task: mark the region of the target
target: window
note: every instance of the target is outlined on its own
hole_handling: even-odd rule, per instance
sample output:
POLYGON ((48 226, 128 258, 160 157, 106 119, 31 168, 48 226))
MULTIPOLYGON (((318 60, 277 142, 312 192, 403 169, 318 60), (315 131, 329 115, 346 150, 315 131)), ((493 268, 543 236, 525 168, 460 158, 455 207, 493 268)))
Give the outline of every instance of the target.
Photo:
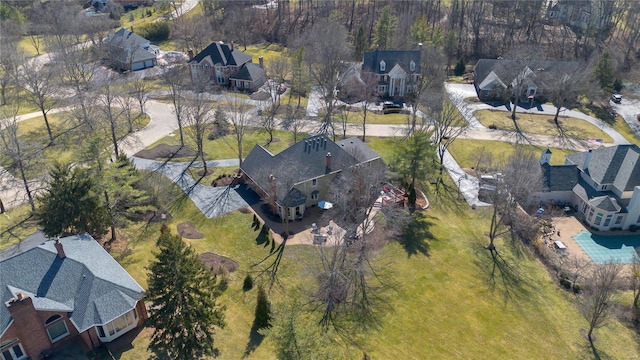
POLYGON ((49 336, 52 343, 57 341, 63 338, 69 334, 68 329, 64 320, 60 315, 54 315, 47 320, 45 324, 47 327, 47 332, 49 336))
POLYGON ((581 212, 584 214, 586 213, 587 205, 587 203, 586 202, 582 202, 583 206, 582 204, 581 212))
POLYGON ((386 63, 383 61, 381 61, 380 64, 380 71, 387 71, 385 70, 386 68, 386 63))
POLYGON ((613 215, 612 214, 608 214, 606 218, 604 224, 605 227, 609 226, 610 223, 612 219, 613 215))
POLYGON ((238 80, 235 81, 236 85, 237 88, 241 88, 242 86, 242 81, 238 80))
POLYGON ((21 360, 27 358, 23 350, 21 344, 15 339, 1 346, 0 347, 0 359, 5 360, 21 360))
POLYGON ((203 69, 206 71, 209 71, 210 67, 208 64, 204 64, 206 65, 203 65, 203 69))
POLYGON ((317 186, 317 179, 313 179, 312 182, 312 186, 317 186))
POLYGON ((138 318, 134 310, 132 310, 117 318, 111 322, 106 325, 109 335, 111 336, 134 324, 134 319, 138 318))
POLYGON ((244 82, 244 86, 247 90, 249 87, 249 82, 247 81, 248 82, 244 82))
POLYGON ((386 92, 386 86, 382 85, 380 86, 378 86, 378 93, 382 93, 386 92))
POLYGON ((598 212, 595 219, 594 224, 596 225, 600 225, 600 224, 602 220, 603 214, 599 212, 598 212))
POLYGON ((411 72, 415 71, 415 63, 416 62, 412 61, 410 63, 410 71, 413 71, 411 72))
POLYGON ((608 186, 609 185, 602 185, 601 188, 601 190, 606 190, 608 186))
POLYGON ((318 198, 318 194, 311 194, 311 200, 317 200, 318 198))
POLYGON ((593 208, 592 208, 591 207, 589 212, 588 219, 590 222, 592 218, 593 218, 594 210, 593 208))
POLYGON ((623 218, 624 217, 620 215, 620 216, 617 217, 615 221, 615 225, 617 225, 621 224, 623 218))

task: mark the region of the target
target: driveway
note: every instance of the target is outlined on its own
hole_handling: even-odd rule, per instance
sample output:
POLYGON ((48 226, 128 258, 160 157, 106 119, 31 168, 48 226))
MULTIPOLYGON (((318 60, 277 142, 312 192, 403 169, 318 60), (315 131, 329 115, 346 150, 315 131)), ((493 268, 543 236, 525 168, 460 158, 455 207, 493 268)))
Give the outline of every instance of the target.
POLYGON ((638 121, 637 117, 640 113, 640 100, 636 99, 631 99, 623 98, 620 104, 616 104, 612 102, 609 103, 617 113, 624 118, 624 119, 635 133, 636 137, 640 138, 640 121, 638 121))

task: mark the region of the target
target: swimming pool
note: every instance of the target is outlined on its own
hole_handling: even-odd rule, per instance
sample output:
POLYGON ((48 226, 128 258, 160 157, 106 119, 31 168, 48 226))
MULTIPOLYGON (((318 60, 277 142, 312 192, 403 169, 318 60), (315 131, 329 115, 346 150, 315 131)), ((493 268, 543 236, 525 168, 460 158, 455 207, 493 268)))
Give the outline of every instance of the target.
POLYGON ((636 253, 635 248, 640 246, 640 235, 627 235, 605 236, 597 235, 586 231, 582 231, 574 236, 574 239, 593 261, 597 264, 602 264, 611 261, 623 264, 628 264, 633 262, 633 257, 636 253))

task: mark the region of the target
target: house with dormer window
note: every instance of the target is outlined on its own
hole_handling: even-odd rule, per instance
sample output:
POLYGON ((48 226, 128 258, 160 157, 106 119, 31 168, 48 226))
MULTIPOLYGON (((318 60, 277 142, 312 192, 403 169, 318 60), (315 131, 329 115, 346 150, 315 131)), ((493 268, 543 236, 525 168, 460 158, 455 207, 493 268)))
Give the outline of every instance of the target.
POLYGON ((0 306, 0 358, 5 360, 40 359, 55 353, 56 349, 68 342, 79 338, 87 351, 114 340, 141 325, 147 317, 146 307, 143 301, 144 290, 89 234, 83 234, 46 242, 16 255, 0 261, 0 295, 2 302, 0 306))
POLYGON ((420 50, 377 50, 364 52, 363 57, 362 71, 369 72, 377 75, 378 81, 376 85, 376 91, 381 97, 396 98, 401 98, 415 91, 418 80, 420 76, 420 50))
POLYGON ((637 145, 628 144, 600 148, 565 156, 565 165, 549 165, 551 153, 548 149, 542 153, 540 160, 543 179, 543 191, 535 194, 533 200, 537 202, 551 202, 569 204, 582 216, 587 224, 599 230, 621 229, 625 230, 635 227, 640 228, 640 149, 637 145))

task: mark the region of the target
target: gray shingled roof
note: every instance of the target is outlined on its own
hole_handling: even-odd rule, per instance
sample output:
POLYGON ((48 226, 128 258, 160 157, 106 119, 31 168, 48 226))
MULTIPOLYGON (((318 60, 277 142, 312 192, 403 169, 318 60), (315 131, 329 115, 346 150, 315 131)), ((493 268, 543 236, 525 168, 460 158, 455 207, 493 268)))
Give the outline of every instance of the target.
POLYGON ((555 74, 564 74, 575 71, 579 63, 566 61, 535 61, 496 59, 479 59, 474 69, 475 75, 474 81, 478 84, 483 84, 486 78, 490 76, 490 82, 494 82, 496 79, 504 84, 509 84, 528 67, 535 73, 543 73, 547 76, 555 74))
POLYGON ((261 79, 266 79, 266 74, 265 70, 258 65, 251 63, 245 63, 240 69, 237 73, 230 77, 230 79, 235 80, 240 80, 255 81, 261 79))
MULTIPOLYGON (((343 170, 361 162, 341 146, 333 142, 325 135, 316 135, 298 142, 275 156, 259 145, 255 146, 242 163, 241 170, 259 186, 264 190, 269 189, 269 174, 277 177, 288 177, 288 183, 295 184, 323 176, 329 173, 343 170), (329 152, 331 156, 331 169, 326 169, 326 157, 329 152)), ((371 156, 372 149, 371 152, 366 152, 367 156, 371 156)))
POLYGON ((600 196, 602 197, 595 198, 589 201, 589 204, 595 207, 604 211, 613 212, 618 212, 621 208, 617 203, 615 199, 609 196, 600 196))
MULTIPOLYGON (((3 303, 15 297, 20 292, 30 296, 36 310, 63 311, 68 312, 70 318, 80 333, 93 326, 107 323, 133 309, 137 301, 143 297, 145 291, 88 233, 59 239, 67 256, 62 259, 58 257, 53 241, 48 241, 36 247, 0 262, 0 298, 3 303)), ((0 333, 5 331, 12 320, 7 306, 0 306, 0 333)))
POLYGON ((415 66, 415 70, 413 73, 420 73, 420 50, 378 50, 374 51, 368 51, 364 52, 362 70, 380 74, 387 73, 398 63, 407 73, 411 73, 410 68, 410 62, 414 60, 415 66), (380 62, 385 61, 385 71, 380 71, 380 62))
POLYGON ((339 142, 335 143, 341 147, 360 162, 367 162, 381 157, 368 146, 362 142, 359 138, 353 137, 354 138, 349 138, 338 141, 339 142))
POLYGON ((550 165, 547 163, 541 165, 543 180, 543 186, 546 191, 571 191, 578 182, 579 178, 579 172, 576 165, 571 164, 569 165, 550 165))
POLYGON ((125 28, 122 28, 115 33, 107 37, 105 41, 107 44, 121 48, 126 46, 135 47, 141 47, 149 43, 150 41, 136 34, 125 28))
POLYGON ((251 56, 237 49, 231 50, 230 46, 226 44, 222 44, 218 42, 213 42, 206 48, 196 55, 189 63, 198 63, 208 56, 210 56, 214 64, 220 64, 223 66, 239 66, 251 61, 251 56))
MULTIPOLYGON (((619 145, 608 147, 603 147, 593 150, 588 166, 587 172, 594 181, 599 184, 612 184, 623 191, 632 191, 634 187, 640 185, 640 165, 638 161, 640 156, 640 148, 636 145, 630 144, 628 145, 619 145)), ((585 171, 583 167, 587 152, 566 155, 566 159, 570 162, 577 165, 580 170, 585 171)))

